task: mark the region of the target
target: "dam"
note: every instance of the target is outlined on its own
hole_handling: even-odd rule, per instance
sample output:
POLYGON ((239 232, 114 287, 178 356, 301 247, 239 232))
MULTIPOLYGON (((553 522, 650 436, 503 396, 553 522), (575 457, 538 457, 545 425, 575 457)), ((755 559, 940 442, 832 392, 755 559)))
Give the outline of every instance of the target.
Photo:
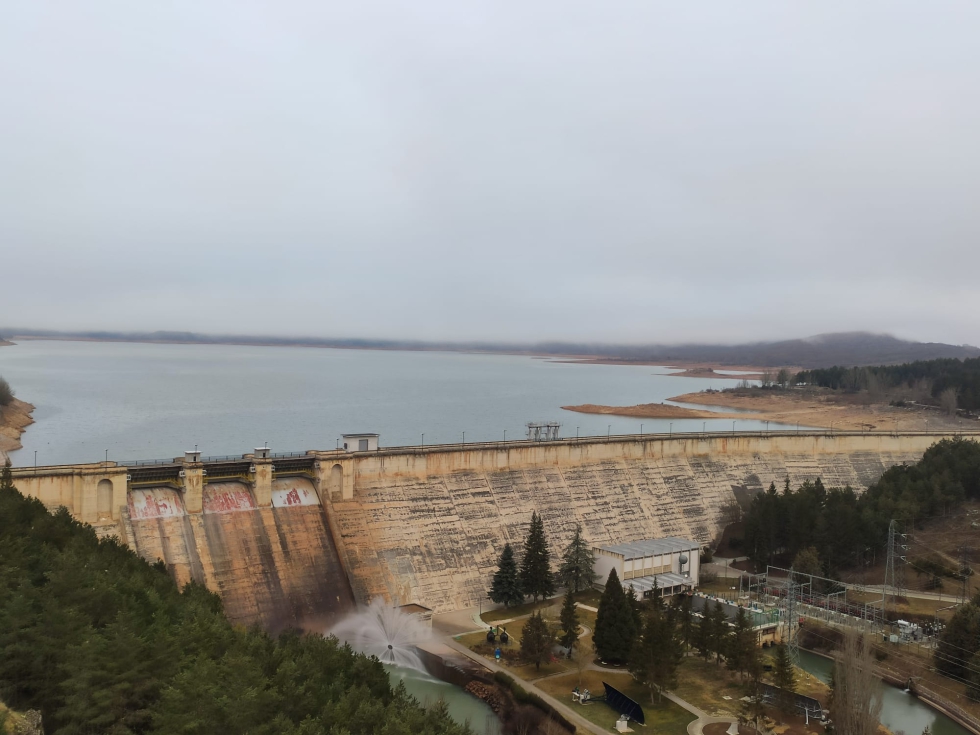
POLYGON ((111 462, 13 469, 18 490, 39 499, 52 511, 62 506, 102 536, 115 536, 150 562, 162 561, 179 585, 193 580, 218 593, 232 622, 275 628, 318 624, 379 596, 392 604, 417 603, 440 613, 476 605, 485 598, 503 544, 521 545, 534 510, 541 516, 554 554, 568 543, 578 523, 591 543, 615 543, 675 535, 710 544, 722 530, 725 504, 735 498, 744 503, 772 482, 797 484, 819 477, 828 487, 849 485, 860 493, 892 465, 917 461, 931 444, 955 434, 848 432, 744 432, 630 436, 389 448, 343 449, 274 455, 267 447, 242 456, 203 457, 196 450, 174 459, 124 463, 111 462))

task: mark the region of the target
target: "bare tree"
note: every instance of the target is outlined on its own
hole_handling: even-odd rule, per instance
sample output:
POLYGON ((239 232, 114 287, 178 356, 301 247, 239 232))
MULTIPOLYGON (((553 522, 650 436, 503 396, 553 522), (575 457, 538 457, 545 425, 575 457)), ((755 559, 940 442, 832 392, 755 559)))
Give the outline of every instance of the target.
POLYGON ((591 651, 586 650, 587 646, 582 645, 578 645, 573 647, 570 658, 578 675, 578 685, 580 689, 583 685, 583 675, 593 661, 594 657, 591 651))
POLYGON ((942 391, 939 398, 941 407, 944 412, 949 415, 955 415, 957 410, 958 402, 957 390, 951 387, 942 391))
POLYGON ((3 377, 0 377, 0 407, 9 405, 13 401, 14 393, 9 384, 3 377))
POLYGON ((782 389, 786 389, 789 385, 791 380, 791 376, 790 371, 786 368, 781 368, 778 372, 776 377, 776 381, 782 389))
POLYGON ((726 525, 730 525, 741 521, 743 513, 742 507, 736 498, 734 496, 724 503, 722 510, 726 525))
POLYGON ((765 369, 761 374, 761 384, 763 388, 770 388, 773 384, 773 374, 771 370, 765 369))
POLYGON ((847 629, 844 635, 842 648, 838 653, 835 665, 833 694, 830 711, 836 732, 849 735, 877 735, 883 701, 882 683, 875 674, 871 638, 853 629, 847 629))

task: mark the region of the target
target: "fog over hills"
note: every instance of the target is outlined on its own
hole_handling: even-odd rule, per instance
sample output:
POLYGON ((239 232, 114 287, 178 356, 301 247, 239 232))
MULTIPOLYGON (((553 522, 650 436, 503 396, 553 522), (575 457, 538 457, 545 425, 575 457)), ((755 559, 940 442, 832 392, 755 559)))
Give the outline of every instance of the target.
POLYGON ((903 340, 889 335, 864 332, 833 333, 798 339, 730 345, 713 344, 637 345, 561 342, 518 343, 437 341, 284 337, 260 335, 217 335, 172 331, 136 332, 96 331, 76 332, 0 327, 0 345, 4 336, 8 338, 173 343, 226 344, 335 348, 472 351, 563 356, 587 356, 617 360, 666 364, 685 363, 708 363, 724 365, 817 367, 896 364, 918 360, 979 357, 980 347, 903 340))

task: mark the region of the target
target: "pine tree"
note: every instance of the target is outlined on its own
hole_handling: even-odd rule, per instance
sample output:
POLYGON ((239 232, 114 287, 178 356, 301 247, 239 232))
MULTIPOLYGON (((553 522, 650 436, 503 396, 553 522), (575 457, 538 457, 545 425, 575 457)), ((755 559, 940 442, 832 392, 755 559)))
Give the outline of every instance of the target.
POLYGON ((637 634, 633 614, 619 579, 617 571, 614 567, 610 572, 605 588, 599 603, 593 640, 596 652, 601 660, 614 664, 622 664, 629 660, 630 653, 637 634))
POLYGON ((694 644, 701 656, 706 660, 709 658, 713 650, 713 622, 706 605, 694 632, 695 639, 694 644))
POLYGON ((752 628, 751 622, 744 607, 739 606, 734 623, 734 627, 730 636, 727 664, 731 670, 744 674, 753 669, 758 657, 755 634, 752 628))
POLYGON ((533 511, 530 528, 524 545, 524 555, 521 562, 520 575, 521 587, 525 594, 530 594, 535 603, 539 597, 546 598, 554 594, 554 583, 550 567, 550 555, 541 518, 533 511))
POLYGON ((547 624, 542 617, 540 611, 536 611, 525 623, 522 634, 520 647, 522 658, 528 663, 535 663, 536 669, 540 669, 540 664, 549 654, 554 641, 552 633, 547 624))
POLYGON ((729 634, 730 628, 727 621, 727 617, 723 605, 720 601, 716 601, 714 608, 710 611, 711 651, 716 655, 716 663, 720 663, 721 659, 728 654, 729 642, 729 634))
POLYGON ((560 644, 568 650, 570 656, 574 645, 578 638, 579 626, 579 620, 576 606, 574 601, 572 588, 570 586, 566 592, 561 610, 560 617, 562 635, 559 640, 560 644))
POLYGON ((632 613, 634 622, 634 629, 639 633, 643 628, 643 618, 641 604, 636 595, 634 588, 631 586, 625 586, 625 591, 627 602, 632 613))
POLYGON ((675 686, 677 682, 677 669, 683 659, 683 648, 678 636, 675 617, 672 611, 652 608, 646 614, 642 633, 634 646, 630 661, 629 670, 638 681, 650 688, 650 703, 659 702, 664 691, 675 686))
POLYGON ((13 484, 11 468, 11 462, 9 458, 7 458, 4 464, 2 471, 0 471, 0 490, 13 490, 13 484))
POLYGON ((776 686, 786 691, 792 692, 796 692, 796 674, 785 645, 779 645, 776 650, 774 661, 773 681, 776 686))
POLYGON ((678 604, 678 614, 680 633, 681 639, 686 648, 690 648, 695 642, 695 638, 696 632, 694 628, 694 620, 692 610, 692 603, 690 595, 683 595, 678 604))
POLYGON ((504 548, 498 563, 498 569, 494 575, 489 596, 491 600, 506 607, 519 604, 523 601, 524 596, 520 583, 517 566, 512 548, 508 542, 504 548))
POLYGON ((560 584, 571 589, 576 593, 592 586, 598 577, 594 571, 595 555, 591 545, 582 538, 582 530, 579 524, 570 543, 564 550, 558 576, 560 584))

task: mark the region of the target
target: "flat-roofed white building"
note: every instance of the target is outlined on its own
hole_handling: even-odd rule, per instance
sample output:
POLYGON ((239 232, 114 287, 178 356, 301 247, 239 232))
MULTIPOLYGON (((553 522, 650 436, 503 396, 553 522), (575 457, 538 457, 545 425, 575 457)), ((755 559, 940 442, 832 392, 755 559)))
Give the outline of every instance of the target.
POLYGON ((648 597, 656 586, 663 595, 672 595, 697 586, 699 577, 700 544, 695 541, 674 537, 668 537, 617 544, 594 546, 596 560, 594 570, 599 575, 599 584, 604 584, 611 570, 615 568, 624 587, 633 587, 637 597, 648 597))
POLYGON ((377 451, 379 443, 379 435, 374 433, 362 433, 358 434, 343 434, 343 449, 350 452, 361 451, 377 451))

